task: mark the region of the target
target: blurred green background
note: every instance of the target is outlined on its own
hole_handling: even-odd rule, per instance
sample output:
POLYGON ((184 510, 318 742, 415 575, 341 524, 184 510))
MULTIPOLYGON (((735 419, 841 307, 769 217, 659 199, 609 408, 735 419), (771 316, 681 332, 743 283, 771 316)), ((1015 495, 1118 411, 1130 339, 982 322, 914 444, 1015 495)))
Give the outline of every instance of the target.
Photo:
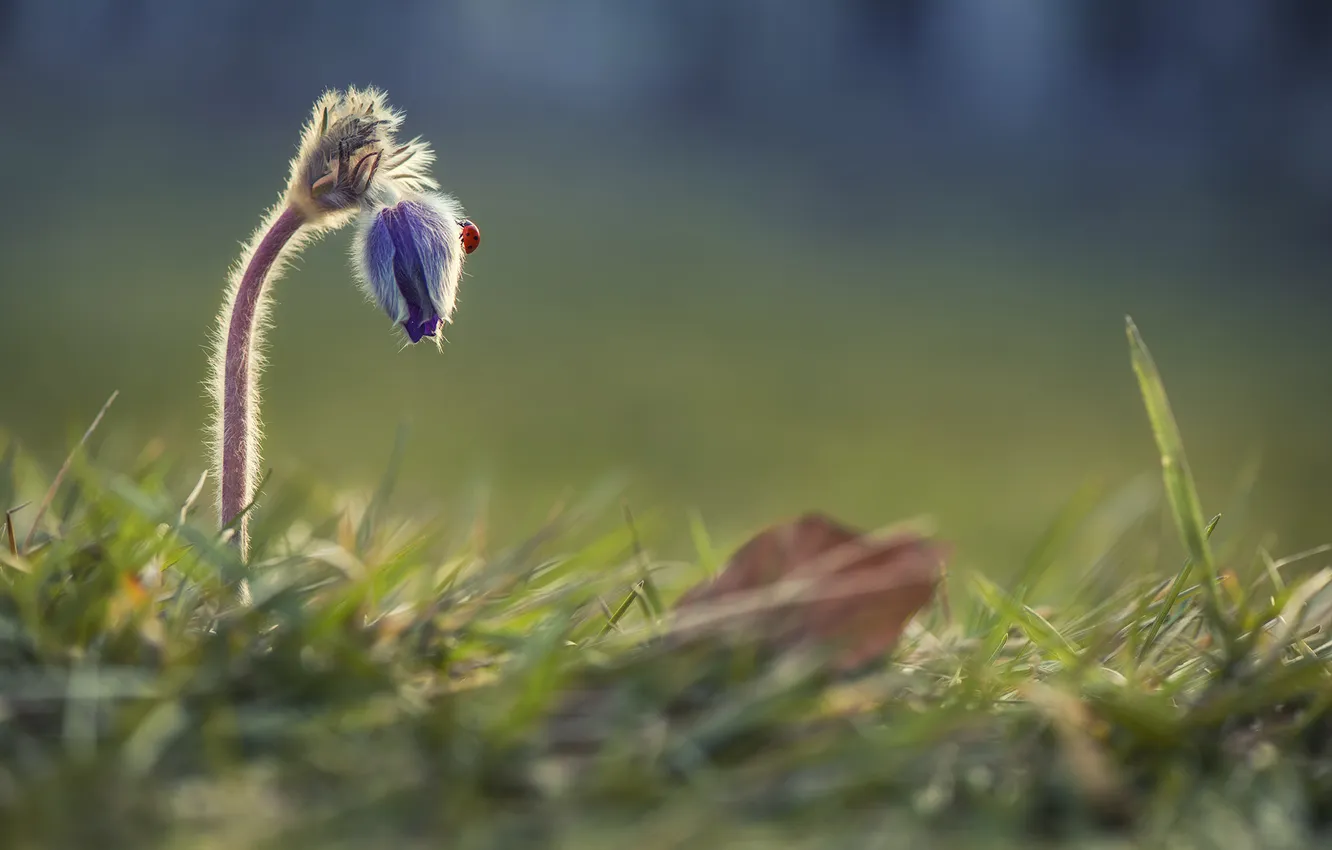
MULTIPOLYGON (((1326 541, 1331 492, 1326 192, 1286 147, 1256 147, 1246 126, 1275 116, 1268 88, 1216 100, 1184 90, 1194 122, 1153 136, 1164 105, 1126 113, 1112 102, 1090 129, 1068 93, 995 105, 983 83, 1030 51, 1030 39, 994 37, 998 59, 966 41, 935 49, 938 68, 970 68, 971 90, 919 60, 912 76, 842 70, 860 85, 818 90, 843 59, 815 52, 805 81, 782 56, 745 60, 719 46, 726 87, 708 85, 708 63, 682 53, 679 87, 660 69, 637 100, 630 72, 643 64, 622 32, 573 27, 553 33, 549 56, 575 56, 591 42, 620 48, 567 80, 522 56, 537 26, 506 4, 511 18, 462 2, 433 12, 452 39, 434 48, 418 36, 396 51, 383 25, 256 36, 265 13, 251 3, 232 7, 239 22, 194 56, 181 35, 144 35, 134 55, 86 49, 115 37, 91 11, 82 28, 49 23, 37 4, 8 5, 6 89, 0 144, 9 191, 0 228, 0 425, 55 465, 113 388, 122 394, 104 428, 127 451, 157 436, 194 471, 202 469, 207 342, 229 263, 279 189, 307 105, 324 85, 380 84, 441 154, 436 174, 483 230, 444 352, 410 347, 352 285, 345 231, 316 244, 279 286, 264 391, 265 464, 339 488, 370 489, 386 464, 398 423, 411 424, 400 509, 426 513, 488 499, 497 537, 530 529, 560 496, 620 475, 636 510, 657 514, 656 547, 687 555, 688 511, 696 509, 725 544, 775 518, 814 507, 867 526, 929 513, 969 566, 1005 572, 1085 482, 1119 487, 1156 470, 1151 438, 1127 361, 1122 316, 1136 318, 1164 371, 1209 511, 1231 510, 1257 470, 1243 525, 1276 533, 1283 552, 1326 541)), ((1169 87, 1151 77, 1126 97, 1141 105, 1169 87)), ((664 24, 625 13, 648 42, 664 24)), ((907 51, 887 38, 868 55, 907 51)), ((161 9, 137 3, 145 21, 161 9)))

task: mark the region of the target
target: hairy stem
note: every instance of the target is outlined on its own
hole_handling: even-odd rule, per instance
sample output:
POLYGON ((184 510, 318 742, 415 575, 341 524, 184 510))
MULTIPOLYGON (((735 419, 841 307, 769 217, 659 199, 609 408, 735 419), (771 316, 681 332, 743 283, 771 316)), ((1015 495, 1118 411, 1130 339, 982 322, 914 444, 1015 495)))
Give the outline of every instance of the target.
MULTIPOLYGON (((219 453, 220 479, 220 518, 224 526, 232 522, 252 501, 258 442, 257 396, 254 386, 258 358, 257 347, 263 300, 270 273, 287 245, 305 222, 304 216, 293 207, 288 207, 276 218, 253 250, 231 300, 229 320, 225 319, 226 329, 220 404, 221 430, 216 449, 219 453)), ((241 517, 232 539, 244 556, 248 549, 248 517, 241 517)))

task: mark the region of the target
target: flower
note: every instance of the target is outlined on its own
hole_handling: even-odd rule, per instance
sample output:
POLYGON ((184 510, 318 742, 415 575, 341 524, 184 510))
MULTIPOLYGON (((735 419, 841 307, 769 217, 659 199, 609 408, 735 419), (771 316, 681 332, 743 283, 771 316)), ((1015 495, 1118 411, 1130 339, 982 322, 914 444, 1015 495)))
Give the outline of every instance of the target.
POLYGON ((315 105, 293 162, 286 197, 287 205, 297 207, 307 222, 337 224, 330 217, 364 208, 398 192, 426 192, 438 186, 428 174, 434 155, 429 146, 418 138, 399 145, 394 137, 402 122, 402 115, 388 106, 385 95, 376 89, 350 89, 344 92, 326 92, 315 105))
POLYGON ((214 336, 211 388, 214 404, 211 449, 217 474, 219 516, 243 556, 248 553, 248 506, 253 503, 260 448, 259 379, 263 364, 263 336, 271 303, 271 287, 290 261, 312 240, 354 220, 359 212, 363 223, 357 244, 357 267, 366 290, 395 321, 401 323, 414 343, 429 335, 438 343, 439 325, 450 320, 461 272, 462 256, 479 245, 479 230, 469 222, 459 220, 461 211, 454 199, 428 194, 439 185, 428 175, 434 153, 418 138, 400 145, 394 140, 403 116, 388 106, 383 92, 371 89, 323 93, 304 128, 285 191, 246 244, 230 275, 214 336))
POLYGON ((462 243, 462 210, 455 199, 439 194, 406 195, 394 204, 381 205, 363 214, 353 251, 359 279, 368 296, 396 322, 402 325, 412 344, 429 337, 436 339, 441 323, 450 322, 461 276, 464 251, 462 243))

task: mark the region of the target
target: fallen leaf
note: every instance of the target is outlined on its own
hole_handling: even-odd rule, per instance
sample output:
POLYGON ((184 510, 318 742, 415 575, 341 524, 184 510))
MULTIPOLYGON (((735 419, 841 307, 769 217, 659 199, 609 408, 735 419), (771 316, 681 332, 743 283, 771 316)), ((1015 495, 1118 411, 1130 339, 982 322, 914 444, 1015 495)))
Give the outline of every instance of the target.
POLYGON ((823 515, 809 514, 763 531, 738 549, 713 580, 691 588, 676 602, 676 633, 684 638, 725 633, 744 635, 779 650, 815 644, 833 650, 833 665, 840 670, 854 669, 892 650, 912 616, 931 600, 944 572, 945 548, 918 534, 904 531, 882 538, 852 530, 823 515))

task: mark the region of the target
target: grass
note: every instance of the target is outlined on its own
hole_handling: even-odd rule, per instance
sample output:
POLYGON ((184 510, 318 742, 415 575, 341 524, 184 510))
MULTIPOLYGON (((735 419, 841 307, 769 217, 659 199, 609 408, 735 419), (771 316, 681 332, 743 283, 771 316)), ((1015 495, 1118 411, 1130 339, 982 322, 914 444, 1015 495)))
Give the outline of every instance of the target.
POLYGON ((421 522, 393 519, 394 468, 368 502, 349 505, 297 487, 269 487, 256 517, 250 564, 218 538, 197 487, 154 450, 115 472, 78 450, 60 486, 50 487, 13 440, 0 457, 0 504, 50 504, 25 546, 33 505, 14 512, 0 550, 0 847, 626 847, 1028 847, 1045 842, 1091 847, 1305 847, 1332 827, 1331 571, 1316 571, 1316 556, 1216 551, 1156 365, 1130 322, 1131 357, 1162 460, 1167 507, 1189 558, 1171 575, 1139 567, 1131 541, 1117 541, 1076 586, 1038 606, 1039 590, 1098 506, 1084 493, 1057 519, 1008 587, 976 575, 950 575, 947 599, 920 615, 892 657, 853 678, 831 678, 815 654, 770 658, 743 647, 662 642, 671 597, 721 566, 702 517, 687 529, 699 550, 696 566, 655 560, 635 517, 604 494, 558 509, 537 532, 504 549, 491 546, 483 516, 421 522))

